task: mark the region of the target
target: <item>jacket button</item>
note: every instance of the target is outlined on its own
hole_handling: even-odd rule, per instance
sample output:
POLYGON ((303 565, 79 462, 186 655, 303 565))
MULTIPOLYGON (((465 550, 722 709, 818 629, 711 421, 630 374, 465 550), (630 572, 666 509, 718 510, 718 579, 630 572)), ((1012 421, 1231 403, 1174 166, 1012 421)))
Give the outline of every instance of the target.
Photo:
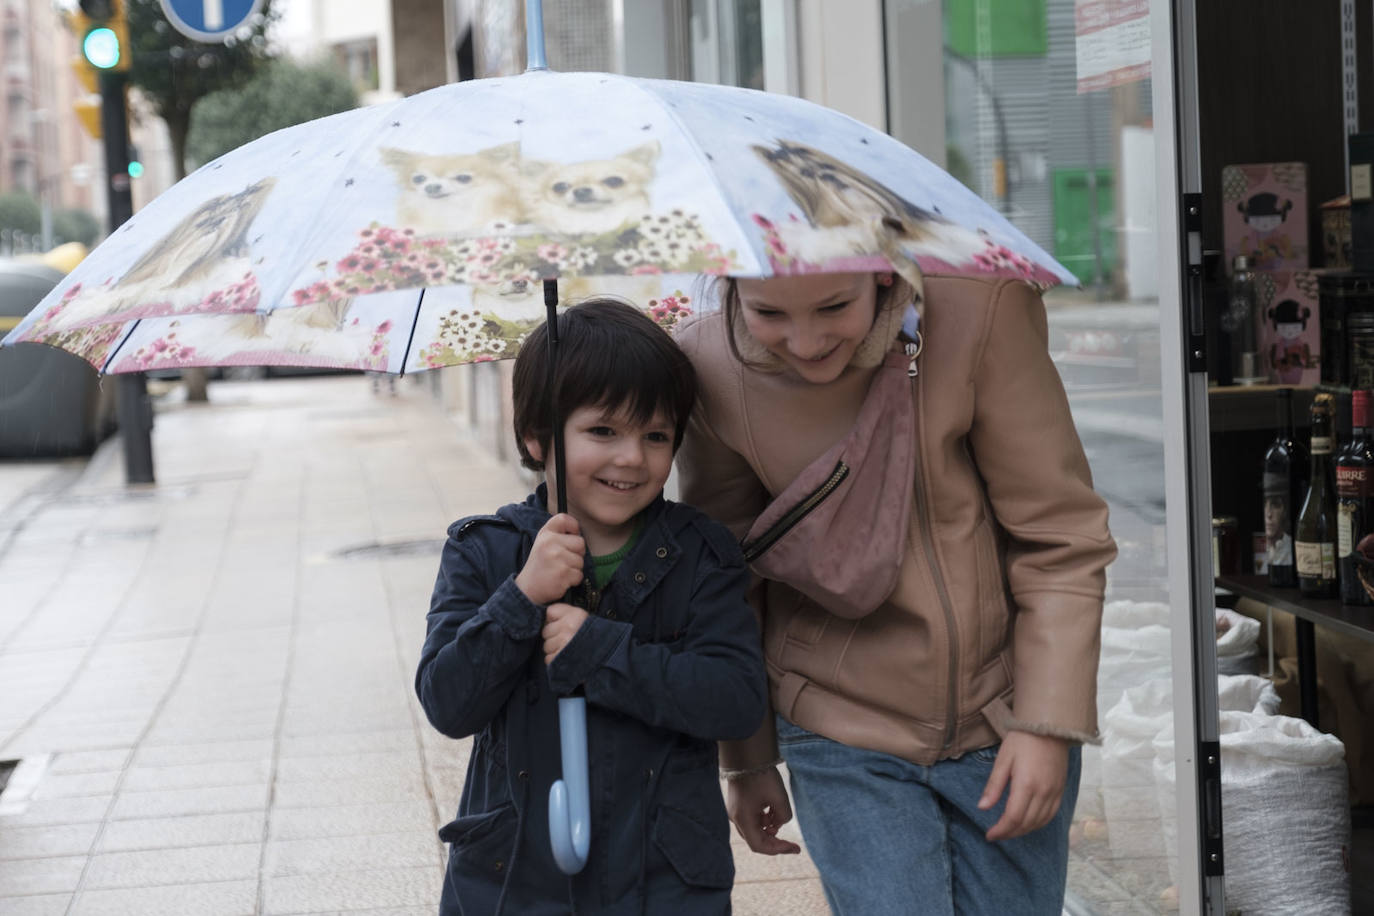
POLYGON ((616 620, 618 615, 612 610, 606 613, 606 618, 610 620, 616 620))
POLYGON ((518 778, 523 781, 528 781, 529 777, 529 771, 521 769, 517 774, 518 778))
POLYGON ((655 552, 657 557, 661 559, 666 558, 668 554, 668 550, 664 547, 659 547, 655 552))
POLYGON ((493 866, 494 870, 499 873, 503 870, 504 866, 504 862, 501 860, 497 860, 493 866))
POLYGON ((645 582, 647 578, 646 574, 642 572, 636 572, 633 577, 635 582, 641 584, 645 582))

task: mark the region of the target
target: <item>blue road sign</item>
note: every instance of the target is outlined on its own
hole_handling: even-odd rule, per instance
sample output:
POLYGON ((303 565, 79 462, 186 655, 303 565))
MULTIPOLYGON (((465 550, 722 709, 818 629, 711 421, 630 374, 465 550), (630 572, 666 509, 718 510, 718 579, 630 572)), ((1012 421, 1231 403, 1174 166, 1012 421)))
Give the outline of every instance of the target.
POLYGON ((259 10, 264 0, 161 0, 162 9, 170 24, 180 32, 194 40, 209 43, 218 43, 249 21, 259 10))

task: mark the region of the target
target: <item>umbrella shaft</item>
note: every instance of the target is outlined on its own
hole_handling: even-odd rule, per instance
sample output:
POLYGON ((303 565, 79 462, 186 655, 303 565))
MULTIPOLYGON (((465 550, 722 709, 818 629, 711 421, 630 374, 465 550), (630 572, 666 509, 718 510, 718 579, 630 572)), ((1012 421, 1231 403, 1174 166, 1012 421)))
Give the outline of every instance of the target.
POLYGON ((542 8, 542 0, 526 0, 527 70, 547 70, 544 36, 542 8))
POLYGON ((548 349, 548 376, 547 383, 552 431, 553 473, 557 507, 555 512, 562 513, 567 511, 564 452, 564 426, 559 406, 557 376, 559 341, 557 308, 558 292, 556 279, 545 279, 543 285, 546 313, 548 349))

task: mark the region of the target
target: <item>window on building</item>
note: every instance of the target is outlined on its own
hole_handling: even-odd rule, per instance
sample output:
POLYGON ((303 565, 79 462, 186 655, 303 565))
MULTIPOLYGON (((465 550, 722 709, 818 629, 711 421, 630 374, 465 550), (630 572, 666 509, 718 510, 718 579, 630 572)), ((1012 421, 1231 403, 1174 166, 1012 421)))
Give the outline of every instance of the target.
POLYGON ((379 84, 377 40, 373 37, 337 43, 333 45, 333 54, 340 67, 344 70, 359 93, 378 90, 379 84))

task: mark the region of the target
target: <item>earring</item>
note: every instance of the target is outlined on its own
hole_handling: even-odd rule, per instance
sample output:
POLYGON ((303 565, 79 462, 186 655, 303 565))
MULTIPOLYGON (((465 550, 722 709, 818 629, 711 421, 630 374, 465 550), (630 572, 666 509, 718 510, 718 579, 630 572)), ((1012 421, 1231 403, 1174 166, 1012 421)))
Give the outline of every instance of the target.
POLYGON ((892 286, 894 279, 893 274, 889 272, 884 272, 876 275, 876 281, 879 286, 886 287, 892 286))

